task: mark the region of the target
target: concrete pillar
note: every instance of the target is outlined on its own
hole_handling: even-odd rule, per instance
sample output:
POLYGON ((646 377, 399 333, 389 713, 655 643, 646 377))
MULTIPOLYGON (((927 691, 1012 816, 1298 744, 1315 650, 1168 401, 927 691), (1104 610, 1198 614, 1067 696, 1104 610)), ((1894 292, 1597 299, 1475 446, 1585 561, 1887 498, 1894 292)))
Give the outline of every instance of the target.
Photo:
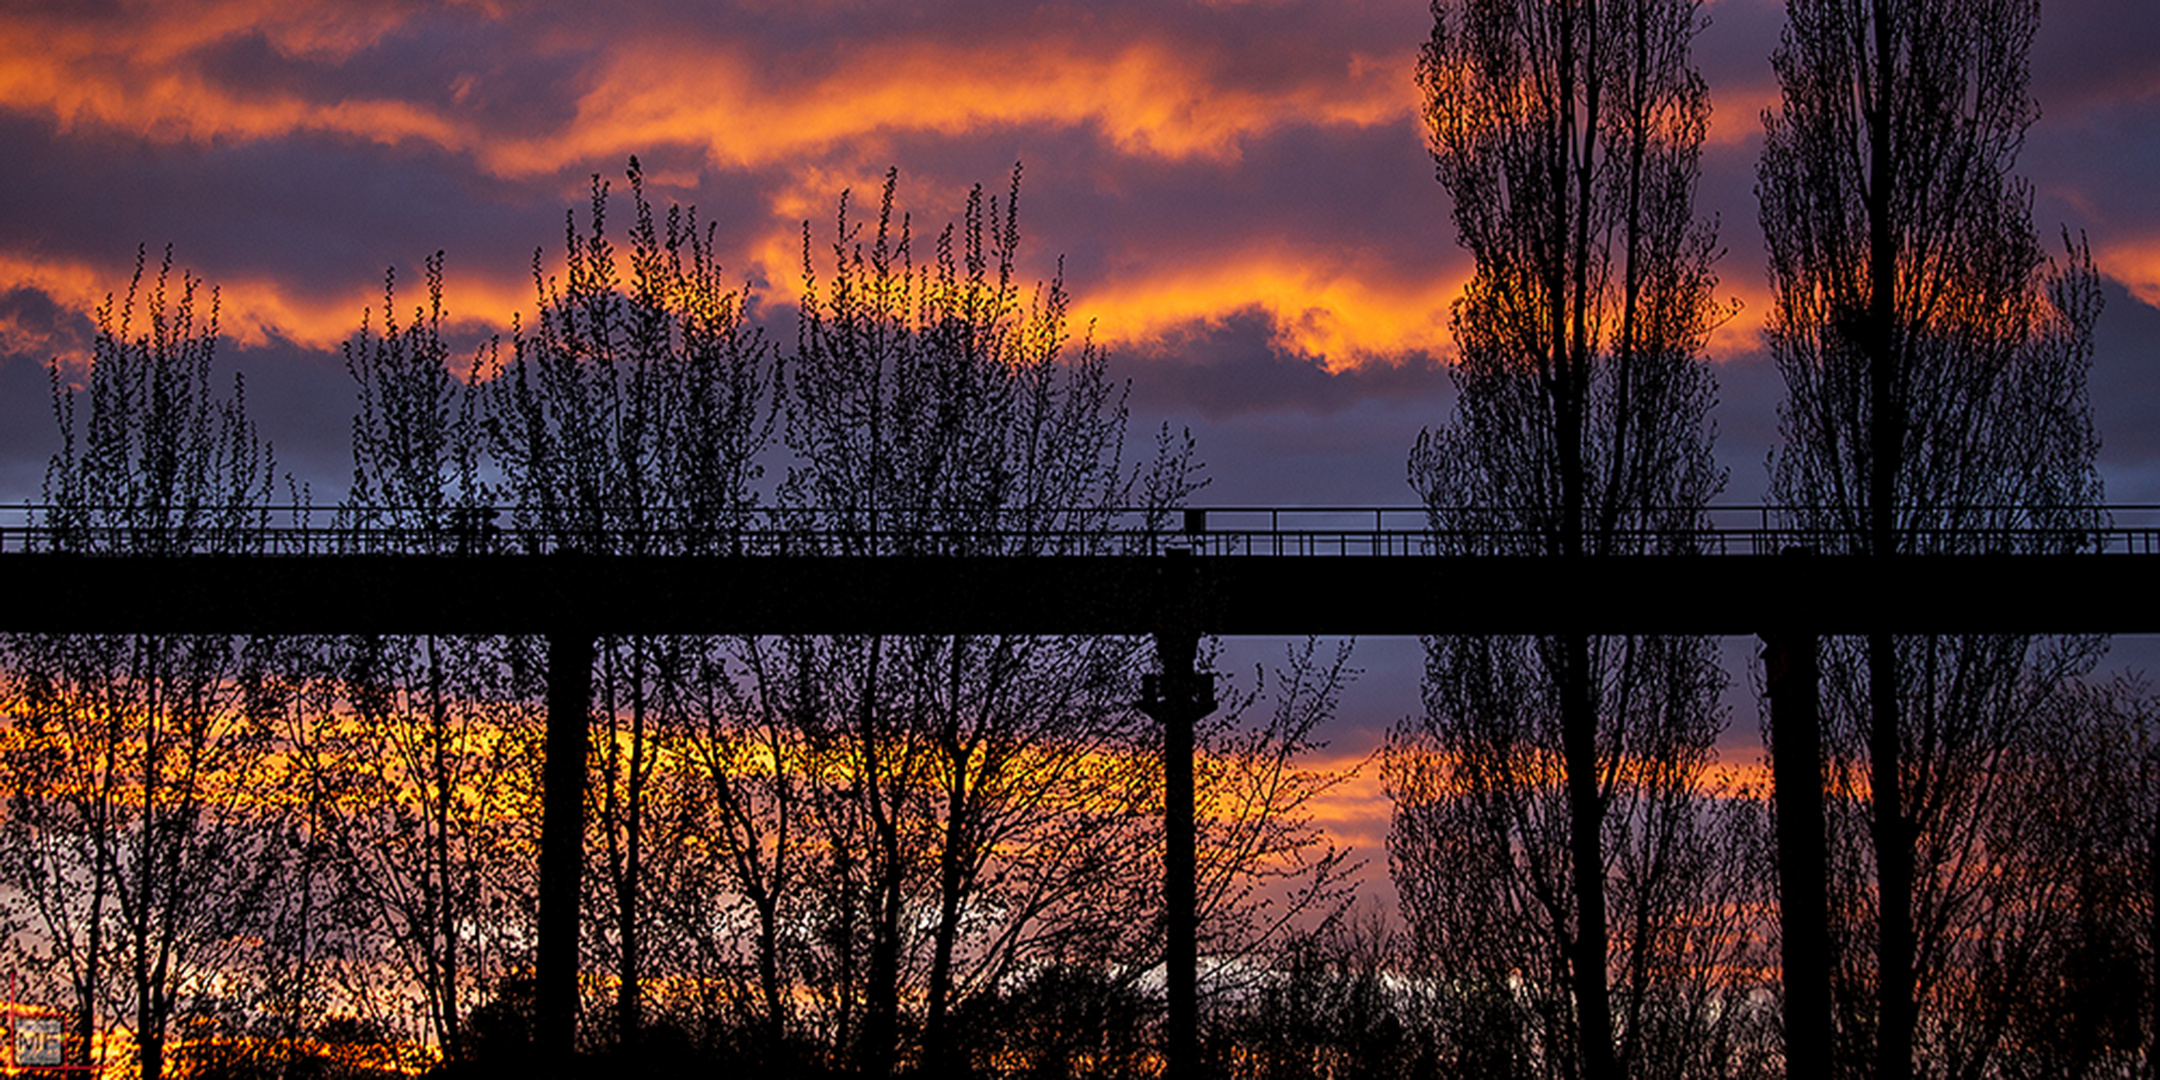
POLYGON ((1165 968, 1167 1008, 1165 1038, 1166 1080, 1196 1080, 1198 1074, 1197 1007, 1197 907, 1193 756, 1195 724, 1217 708, 1212 674, 1195 670, 1198 639, 1195 576, 1189 556, 1177 551, 1169 558, 1164 577, 1160 624, 1155 637, 1161 672, 1143 678, 1142 712, 1164 725, 1165 816, 1164 899, 1166 914, 1165 968))
POLYGON ((539 867, 533 1047, 544 1074, 570 1069, 575 1049, 578 1012, 579 916, 583 846, 583 802, 588 750, 594 640, 588 632, 558 632, 548 637, 546 733, 543 766, 543 799, 539 867))
POLYGON ((1784 1038, 1787 1076, 1812 1078, 1830 1075, 1832 1038, 1828 874, 1819 681, 1819 637, 1806 633, 1764 633, 1767 689, 1770 700, 1774 808, 1776 812, 1782 948, 1781 962, 1785 996, 1784 1038))

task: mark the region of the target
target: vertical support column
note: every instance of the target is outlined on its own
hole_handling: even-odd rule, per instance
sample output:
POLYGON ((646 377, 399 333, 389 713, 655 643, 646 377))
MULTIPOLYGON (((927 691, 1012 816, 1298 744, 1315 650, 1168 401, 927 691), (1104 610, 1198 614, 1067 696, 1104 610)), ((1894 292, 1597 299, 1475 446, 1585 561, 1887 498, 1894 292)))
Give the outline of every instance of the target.
POLYGON ((1784 1038, 1787 1077, 1829 1076, 1833 1034, 1831 1012, 1827 881, 1828 871, 1819 685, 1819 638, 1811 633, 1780 632, 1763 634, 1770 704, 1774 808, 1776 812, 1782 948, 1781 962, 1785 995, 1784 1038))
POLYGON ((1158 631, 1154 634, 1162 673, 1143 677, 1142 712, 1164 725, 1165 820, 1164 895, 1166 929, 1165 966, 1167 1013, 1165 1035, 1166 1080, 1196 1080, 1198 1075, 1196 838, 1193 765, 1195 724, 1217 708, 1212 674, 1197 672, 1197 584, 1189 554, 1174 550, 1160 584, 1158 631))
POLYGON ((539 862, 534 1052, 547 1071, 569 1069, 573 1060, 578 1012, 579 911, 583 847, 583 802, 587 763, 594 641, 590 633, 560 631, 548 637, 546 733, 543 766, 543 800, 539 862))

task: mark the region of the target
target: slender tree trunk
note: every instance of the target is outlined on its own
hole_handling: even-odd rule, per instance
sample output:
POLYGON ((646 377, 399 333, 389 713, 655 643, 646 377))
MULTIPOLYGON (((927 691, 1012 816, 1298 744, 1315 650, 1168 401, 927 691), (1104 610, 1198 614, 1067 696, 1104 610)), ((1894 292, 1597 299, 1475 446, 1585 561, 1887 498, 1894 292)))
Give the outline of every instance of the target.
MULTIPOLYGON (((785 887, 789 846, 788 824, 791 819, 789 787, 785 777, 787 757, 768 727, 766 735, 774 768, 776 817, 773 854, 769 875, 761 881, 756 869, 754 841, 746 838, 742 861, 745 890, 757 913, 757 960, 759 984, 765 1007, 764 1023, 769 1052, 780 1048, 786 1036, 786 998, 781 976, 779 910, 781 892, 785 887)), ((745 837, 754 836, 747 827, 745 837)), ((751 820, 745 811, 744 821, 751 820)))
POLYGON ((630 642, 631 667, 630 682, 632 725, 624 809, 624 858, 621 877, 617 884, 619 953, 617 1018, 619 1044, 627 1050, 636 1048, 642 1026, 641 965, 639 911, 639 888, 641 868, 643 774, 645 754, 645 649, 648 639, 636 638, 630 642))
POLYGON ((1570 861, 1576 896, 1576 928, 1570 959, 1585 1078, 1596 1080, 1619 1077, 1619 1065, 1614 1053, 1610 991, 1607 980, 1608 932, 1606 918, 1606 886, 1602 844, 1603 805, 1596 740, 1597 714, 1593 693, 1589 640, 1578 635, 1562 639, 1562 736, 1570 819, 1570 861))
POLYGON ((137 1038, 139 1067, 142 1080, 160 1080, 163 1074, 164 1052, 163 1033, 157 1029, 151 1018, 153 1009, 146 1000, 138 1006, 138 1034, 137 1038))
POLYGON ((863 786, 877 847, 873 880, 873 918, 863 1026, 861 1059, 865 1077, 886 1077, 892 1073, 897 1031, 899 963, 904 878, 895 808, 886 805, 886 784, 904 784, 905 778, 888 778, 882 756, 884 732, 880 731, 878 693, 882 639, 874 639, 870 647, 869 672, 857 736, 864 751, 863 786))
POLYGON ((101 978, 104 922, 103 917, 109 878, 114 868, 110 844, 111 813, 109 805, 102 804, 103 793, 112 790, 111 760, 108 756, 100 778, 101 804, 97 806, 93 845, 92 895, 86 937, 86 953, 80 982, 76 988, 78 1014, 74 1020, 83 1064, 103 1064, 96 1052, 96 1004, 101 978))
MULTIPOLYGON (((1576 111, 1578 68, 1593 69, 1578 49, 1578 37, 1596 38, 1596 3, 1565 0, 1560 4, 1559 125, 1554 137, 1562 145, 1551 157, 1554 198, 1554 251, 1566 254, 1553 260, 1554 286, 1547 300, 1551 316, 1552 381, 1559 462, 1561 556, 1572 559, 1585 555, 1589 492, 1584 443, 1589 372, 1588 302, 1589 242, 1598 88, 1592 69, 1581 72, 1588 101, 1579 120, 1576 111)), ((1570 860, 1576 903, 1574 936, 1569 956, 1584 1080, 1618 1080, 1607 969, 1608 942, 1602 833, 1604 810, 1598 769, 1596 696, 1588 638, 1572 635, 1562 639, 1560 681, 1562 751, 1568 791, 1570 860)))
POLYGON ((768 1051, 776 1050, 786 1038, 784 989, 780 978, 777 903, 770 893, 753 898, 758 914, 758 973, 766 1010, 765 1023, 768 1051))
POLYGON ((141 1080, 160 1080, 163 1073, 164 1032, 157 1004, 157 991, 148 961, 149 935, 146 915, 138 924, 136 936, 137 955, 135 959, 136 1023, 135 1039, 138 1050, 138 1063, 141 1080))
MULTIPOLYGON (((120 888, 114 805, 120 767, 119 748, 109 734, 96 744, 99 748, 96 795, 88 807, 92 818, 92 896, 86 936, 87 948, 81 981, 77 988, 79 1014, 76 1019, 82 1064, 103 1066, 103 1058, 96 1048, 96 1007, 104 973, 102 961, 106 926, 104 917, 107 900, 120 888)), ((107 663, 104 680, 110 686, 118 679, 107 663)))
POLYGON ((947 1075, 954 1068, 948 1018, 953 988, 953 970, 964 882, 959 847, 960 839, 953 835, 961 826, 948 820, 946 845, 940 859, 939 912, 934 934, 924 1029, 925 1064, 933 1075, 947 1075))
MULTIPOLYGON (((157 885, 157 834, 154 800, 158 785, 158 711, 160 704, 156 674, 153 670, 148 701, 144 714, 145 727, 141 803, 141 840, 136 869, 137 903, 133 919, 134 971, 138 1057, 141 1080, 161 1080, 163 1067, 163 1021, 156 1007, 157 981, 150 969, 152 934, 153 891, 157 885)), ((153 654, 153 668, 161 666, 153 654)))
POLYGON ((899 1004, 899 960, 904 914, 903 868, 900 859, 897 823, 883 813, 876 827, 880 855, 876 917, 872 935, 867 1006, 864 1029, 866 1076, 883 1077, 891 1075, 896 1060, 899 1004))
POLYGON ((433 865, 434 925, 423 932, 435 937, 440 962, 436 973, 439 1027, 445 1059, 456 1060, 460 1055, 461 1036, 457 1000, 458 970, 458 941, 457 912, 452 899, 456 894, 455 874, 448 846, 455 798, 455 782, 449 774, 448 750, 449 734, 447 690, 438 639, 431 635, 425 639, 429 681, 432 767, 436 786, 433 810, 431 857, 433 865))
MULTIPOLYGON (((1898 244, 1893 230, 1891 198, 1899 186, 1892 109, 1897 38, 1887 0, 1872 0, 1874 98, 1866 111, 1870 148, 1868 189, 1870 309, 1867 313, 1871 407, 1869 519, 1870 549, 1878 560, 1897 556, 1897 493, 1906 424, 1896 297, 1898 244)), ((1878 1080, 1909 1080, 1918 1003, 1913 1000, 1915 944, 1912 916, 1914 870, 1911 840, 1902 809, 1899 680, 1894 638, 1880 633, 1868 636, 1870 781, 1878 888, 1878 1080)))
POLYGON ((100 976, 99 951, 102 947, 102 927, 98 909, 102 898, 100 894, 94 897, 92 915, 87 933, 87 952, 83 980, 77 989, 77 1015, 75 1019, 76 1035, 82 1056, 81 1064, 97 1064, 97 1057, 94 1053, 96 1029, 95 1017, 96 989, 100 976))
POLYGON ((932 1076, 955 1073, 948 1019, 953 989, 953 962, 966 883, 965 866, 971 839, 972 808, 969 773, 972 757, 971 748, 960 738, 960 711, 964 684, 967 638, 955 636, 950 646, 947 686, 947 713, 942 748, 949 769, 945 835, 939 862, 939 911, 935 929, 924 1030, 924 1063, 932 1076))

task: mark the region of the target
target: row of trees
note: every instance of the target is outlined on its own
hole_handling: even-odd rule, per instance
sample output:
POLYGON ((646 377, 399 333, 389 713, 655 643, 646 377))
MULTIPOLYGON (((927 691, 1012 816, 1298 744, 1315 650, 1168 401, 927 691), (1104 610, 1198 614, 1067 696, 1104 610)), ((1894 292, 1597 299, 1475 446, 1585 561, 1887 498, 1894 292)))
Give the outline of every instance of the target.
MULTIPOLYGON (((2114 1076, 2151 1062, 2155 803, 2150 697, 2136 684, 2088 685, 2099 640, 2025 637, 1811 639, 1776 662, 1820 666, 1819 746, 1774 733, 1779 790, 1750 789, 1713 768, 1723 679, 1710 641, 1657 636, 1432 639, 1422 714, 1399 727, 1385 756, 1403 934, 1344 919, 1343 866, 1298 809, 1329 781, 1294 766, 1346 676, 1344 662, 1296 654, 1265 705, 1249 692, 1201 730, 1203 943, 1218 990, 1205 1057, 1222 1075, 1699 1076, 2114 1076), (1329 915, 1312 935, 1285 935, 1298 913, 1329 915)), ((1119 639, 610 637, 596 649, 586 844, 585 1041, 596 1052, 854 1072, 1148 1074, 1160 917, 1160 765, 1131 708, 1145 643, 1119 639)), ((541 659, 532 641, 497 638, 22 638, 10 640, 0 875, 14 954, 73 1007, 78 1045, 124 1031, 142 1072, 282 1067, 308 1054, 363 1070, 428 1045, 453 1069, 513 1059, 528 1036, 541 659)), ((841 207, 828 263, 806 246, 796 342, 786 349, 753 329, 693 213, 649 206, 633 161, 627 250, 612 246, 602 185, 555 278, 536 257, 537 315, 462 371, 445 340, 438 261, 421 311, 363 327, 346 352, 360 395, 343 526, 410 551, 459 553, 486 539, 493 506, 552 548, 637 554, 728 551, 755 519, 838 554, 1098 551, 1116 506, 1167 514, 1199 486, 1189 443, 1163 434, 1148 461, 1125 460, 1123 407, 1096 348, 1069 340, 1062 287, 1016 281, 1017 195, 974 197, 921 260, 889 180, 872 223, 841 207)), ((1776 300, 1767 341, 1788 386, 1770 489, 1787 526, 1840 554, 2066 550, 2100 498, 2084 381, 2099 293, 2082 246, 2046 260, 2011 165, 2025 125, 2032 0, 1792 0, 1758 182, 1776 300)), ((1409 472, 1443 537, 1543 559, 1684 552, 1723 476, 1711 456, 1717 233, 1692 205, 1710 104, 1688 52, 1703 15, 1694 0, 1440 0, 1419 69, 1437 170, 1478 271, 1455 309, 1457 415, 1414 448, 1409 472)), ((256 550, 276 486, 238 392, 220 399, 208 378, 215 325, 165 270, 105 311, 85 394, 54 393, 64 440, 46 489, 60 543, 141 551, 256 550)))
MULTIPOLYGON (((595 651, 586 837, 583 1045, 631 1064, 693 1055, 773 1068, 884 1076, 906 1067, 948 1073, 1047 1052, 983 1018, 1036 1012, 1043 1040, 1070 985, 1105 1003, 1159 994, 1161 798, 1159 738, 1133 712, 1146 641, 1005 636, 726 638, 605 637, 595 651)), ((11 956, 39 998, 67 1004, 76 1054, 131 1052, 141 1075, 276 1072, 308 1059, 350 1070, 502 1066, 529 1038, 544 662, 538 641, 493 637, 290 639, 19 636, 8 640, 0 873, 11 956)), ((1137 503, 1166 516, 1200 484, 1189 441, 1163 434, 1145 461, 1125 461, 1125 410, 1098 348, 1069 340, 1063 289, 1016 279, 1018 172, 1003 199, 974 195, 921 261, 889 177, 873 223, 858 222, 843 197, 829 259, 816 258, 807 226, 799 338, 783 351, 748 324, 692 211, 651 207, 633 160, 626 250, 614 249, 599 181, 585 228, 572 214, 561 276, 536 268, 538 315, 463 368, 446 341, 439 258, 428 263, 426 304, 401 319, 393 290, 345 350, 358 391, 352 484, 333 516, 355 545, 454 555, 488 541, 493 506, 507 504, 515 531, 559 549, 638 553, 725 552, 755 522, 843 554, 1100 548, 1113 510, 1137 503), (791 462, 775 483, 759 472, 775 440, 791 462)), ((196 321, 198 287, 165 266, 104 311, 84 392, 54 386, 63 441, 45 490, 56 549, 138 553, 263 551, 275 470, 234 393, 213 388, 214 317, 196 321)), ((1348 868, 1299 808, 1332 781, 1298 766, 1345 678, 1345 658, 1293 654, 1274 688, 1252 683, 1199 731, 1204 937, 1228 981, 1305 914, 1339 903, 1348 868)))
MULTIPOLYGON (((1821 672, 1820 747, 1789 733, 1778 781, 1812 798, 1771 804, 1710 770, 1722 680, 1706 639, 1569 637, 1429 640, 1424 713, 1396 731, 1386 765, 1396 815, 1389 850, 1418 969, 1445 981, 1442 1055, 1467 1075, 1609 1078, 1748 1075, 1935 1076, 2119 1075, 2149 1055, 2153 961, 2150 709, 2135 686, 2085 687, 2103 641, 2025 636, 1831 639, 1818 648, 1802 627, 1771 627, 1821 672)), ((2030 0, 1790 0, 1757 187, 1775 297, 1766 340, 1787 386, 1769 492, 1783 522, 1819 550, 1863 554, 2076 551, 2097 521, 2096 439, 2085 392, 2098 280, 2081 243, 2051 262, 2033 234, 2029 192, 2009 171, 2034 109, 2024 87, 2039 4, 2030 0)), ((1434 0, 1435 29, 1419 64, 1433 157, 1477 273, 1455 307, 1457 415, 1419 440, 1409 470, 1438 528, 1490 531, 1510 553, 1555 557, 1672 551, 1724 481, 1712 464, 1707 335, 1728 313, 1715 297, 1716 228, 1692 207, 1710 105, 1688 51, 1704 17, 1696 0, 1434 0)))

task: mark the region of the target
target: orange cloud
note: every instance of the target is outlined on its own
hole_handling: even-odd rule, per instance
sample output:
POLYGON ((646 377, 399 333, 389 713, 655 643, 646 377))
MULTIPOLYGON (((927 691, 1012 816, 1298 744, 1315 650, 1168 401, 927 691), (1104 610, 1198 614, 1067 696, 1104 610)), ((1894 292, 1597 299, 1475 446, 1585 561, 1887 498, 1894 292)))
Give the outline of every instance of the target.
MULTIPOLYGON (((1417 106, 1409 78, 1414 40, 1385 55, 1348 51, 1288 70, 1230 70, 1230 59, 1162 34, 1120 34, 1096 49, 1038 35, 967 43, 929 37, 840 40, 800 70, 772 62, 753 42, 657 32, 631 18, 602 23, 590 42, 557 27, 533 33, 486 22, 520 17, 487 10, 468 29, 503 39, 523 36, 522 51, 590 50, 592 57, 565 87, 542 130, 508 128, 463 105, 482 73, 444 73, 445 86, 312 97, 276 83, 243 86, 213 70, 212 50, 256 36, 276 58, 321 73, 388 47, 411 28, 411 9, 327 0, 212 0, 183 9, 144 3, 110 17, 0 12, 0 110, 50 117, 64 128, 107 128, 158 141, 207 144, 320 133, 383 145, 422 143, 463 155, 497 177, 538 177, 663 146, 692 146, 723 171, 785 165, 791 177, 772 203, 772 226, 737 262, 786 296, 800 278, 800 220, 824 221, 840 187, 872 193, 892 136, 961 136, 1010 126, 1089 131, 1124 155, 1160 160, 1234 162, 1247 141, 1291 125, 1381 126, 1405 121, 1417 106)), ((1398 280, 1390 267, 1352 268, 1289 251, 1258 252, 1203 267, 1174 265, 1079 288, 1081 312, 1110 343, 1156 344, 1253 310, 1268 318, 1278 346, 1335 370, 1441 348, 1455 281, 1398 280)), ((361 308, 380 303, 367 281, 333 297, 304 295, 264 275, 242 280, 219 274, 226 328, 243 345, 278 338, 325 348, 349 336, 361 308)), ((452 259, 449 303, 496 326, 531 302, 524 267, 465 268, 452 259)), ((23 254, 0 260, 0 279, 35 285, 84 311, 125 275, 46 265, 23 254)), ((695 187, 693 174, 654 181, 695 187)))
POLYGON ((1075 299, 1078 320, 1095 322, 1098 341, 1146 346, 1172 344, 1197 327, 1217 325, 1237 314, 1256 312, 1267 317, 1274 347, 1316 362, 1336 373, 1368 363, 1393 361, 1415 353, 1439 354, 1449 346, 1448 309, 1468 278, 1468 266, 1419 279, 1391 266, 1356 267, 1327 265, 1298 251, 1261 251, 1212 255, 1188 265, 1136 272, 1086 289, 1075 299))
POLYGON ((1759 85, 1717 87, 1712 90, 1713 107, 1706 142, 1708 148, 1737 147, 1761 133, 1763 111, 1780 105, 1782 100, 1781 90, 1774 82, 1759 85))
MULTIPOLYGON (((1270 346, 1336 373, 1417 356, 1445 356, 1451 347, 1448 312, 1471 271, 1467 264, 1429 269, 1423 279, 1392 265, 1333 265, 1281 242, 1244 252, 1197 254, 1185 262, 1162 261, 1075 287, 1072 326, 1108 346, 1159 352, 1240 315, 1259 315, 1270 328, 1270 346)), ((379 326, 383 296, 373 278, 329 295, 302 293, 265 272, 246 276, 204 274, 219 291, 221 328, 226 337, 247 348, 282 340, 313 349, 333 350, 355 332, 363 310, 379 326)), ((446 270, 445 301, 453 331, 466 335, 506 332, 513 316, 535 306, 528 266, 484 266, 452 261, 446 270)), ((87 313, 126 283, 127 269, 0 251, 0 284, 38 289, 66 308, 87 313)), ((766 282, 758 302, 792 301, 801 278, 800 222, 782 219, 726 264, 736 268, 732 276, 766 282)), ((1712 357, 1726 361, 1757 349, 1768 296, 1744 296, 1740 312, 1712 335, 1712 357)), ((779 196, 775 213, 807 213, 813 222, 813 253, 823 273, 829 262, 831 196, 779 196)), ((67 344, 32 342, 21 328, 0 327, 12 352, 64 352, 67 344)), ((416 278, 400 279, 397 318, 405 322, 426 298, 416 278)), ((857 193, 852 212, 859 218, 874 212, 863 197, 877 182, 834 176, 857 193)), ((560 274, 560 252, 547 253, 548 272, 560 274)))
POLYGON ((129 4, 101 19, 18 11, 0 14, 0 108, 53 118, 64 130, 85 126, 113 128, 164 141, 205 142, 220 139, 259 139, 300 132, 326 131, 386 143, 414 137, 449 145, 460 142, 456 124, 413 104, 389 100, 350 100, 323 104, 235 90, 206 77, 191 60, 197 50, 246 34, 260 35, 280 55, 317 61, 340 60, 374 43, 403 20, 370 5, 311 5, 265 0, 231 0, 221 3, 177 5, 129 4))
POLYGON ((1760 351, 1765 344, 1763 335, 1767 320, 1774 307, 1775 297, 1766 283, 1754 275, 1742 276, 1727 268, 1713 294, 1721 304, 1738 304, 1726 320, 1712 329, 1707 344, 1708 358, 1717 363, 1729 362, 1760 351))
POLYGON ((900 132, 955 135, 997 126, 1095 127, 1120 151, 1133 156, 1235 160, 1241 140, 1290 123, 1374 125, 1406 116, 1412 105, 1396 65, 1370 65, 1339 78, 1265 91, 1216 83, 1167 44, 1142 41, 1105 55, 1075 54, 1068 42, 1009 43, 990 49, 907 40, 849 50, 826 76, 806 85, 775 82, 733 52, 700 44, 634 41, 612 50, 564 131, 539 139, 500 145, 485 155, 492 167, 505 174, 545 171, 567 161, 614 156, 657 144, 686 143, 702 146, 720 167, 751 167, 794 159, 866 136, 900 132))
MULTIPOLYGON (((1471 273, 1467 258, 1450 249, 1448 264, 1409 270, 1378 257, 1356 261, 1279 236, 1257 238, 1233 250, 1177 245, 1133 259, 1086 281, 1067 280, 1073 299, 1070 325, 1076 333, 1089 328, 1096 343, 1153 352, 1174 349, 1185 340, 1242 315, 1257 314, 1268 323, 1272 346, 1338 373, 1368 364, 1396 362, 1415 355, 1439 355, 1449 347, 1448 310, 1471 273)), ((821 275, 829 272, 836 192, 850 190, 850 220, 873 223, 882 172, 843 166, 801 169, 769 199, 773 217, 786 223, 754 240, 738 266, 790 299, 802 274, 802 220, 811 222, 811 254, 821 275)), ((941 192, 912 177, 901 178, 902 209, 913 208, 918 258, 928 253, 927 239, 966 198, 964 187, 941 192)), ((1022 268, 1023 277, 1048 277, 1049 265, 1022 268)), ((1031 263, 1052 257, 1036 250, 1031 263)), ((1055 246, 1055 236, 1036 245, 1055 246)))
POLYGON ((2138 299, 2151 306, 2160 307, 2160 236, 2143 235, 2107 239, 2095 243, 2094 261, 2099 271, 2122 284, 2138 299))
POLYGON ((1076 51, 1071 42, 1037 39, 958 45, 925 38, 838 44, 817 63, 821 75, 777 74, 750 56, 751 43, 654 36, 578 43, 596 49, 568 118, 541 132, 506 137, 462 106, 480 77, 467 71, 450 80, 438 101, 380 96, 314 100, 274 88, 234 86, 203 71, 201 51, 257 34, 281 57, 331 68, 402 30, 401 15, 359 6, 231 0, 181 9, 147 5, 106 21, 22 13, 0 15, 0 108, 53 118, 65 128, 99 125, 162 141, 260 140, 296 133, 328 133, 385 145, 414 140, 468 155, 499 176, 543 174, 662 145, 697 145, 722 169, 790 162, 829 148, 893 133, 958 134, 998 126, 1094 127, 1123 154, 1157 158, 1235 160, 1242 140, 1290 124, 1381 124, 1409 114, 1408 56, 1347 56, 1340 65, 1317 65, 1310 76, 1254 88, 1211 72, 1175 42, 1140 40, 1100 54, 1076 51))
MULTIPOLYGON (((1467 261, 1419 277, 1395 266, 1348 267, 1328 265, 1296 251, 1239 253, 1124 276, 1080 292, 1075 311, 1081 320, 1096 320, 1098 341, 1147 347, 1172 345, 1196 328, 1217 325, 1236 314, 1259 313, 1268 320, 1274 348, 1314 361, 1332 374, 1415 355, 1444 356, 1453 345, 1448 326, 1450 308, 1472 273, 1467 261)), ((1769 293, 1726 281, 1717 292, 1726 302, 1739 301, 1739 310, 1712 332, 1708 350, 1714 359, 1725 361, 1759 350, 1769 293)))

